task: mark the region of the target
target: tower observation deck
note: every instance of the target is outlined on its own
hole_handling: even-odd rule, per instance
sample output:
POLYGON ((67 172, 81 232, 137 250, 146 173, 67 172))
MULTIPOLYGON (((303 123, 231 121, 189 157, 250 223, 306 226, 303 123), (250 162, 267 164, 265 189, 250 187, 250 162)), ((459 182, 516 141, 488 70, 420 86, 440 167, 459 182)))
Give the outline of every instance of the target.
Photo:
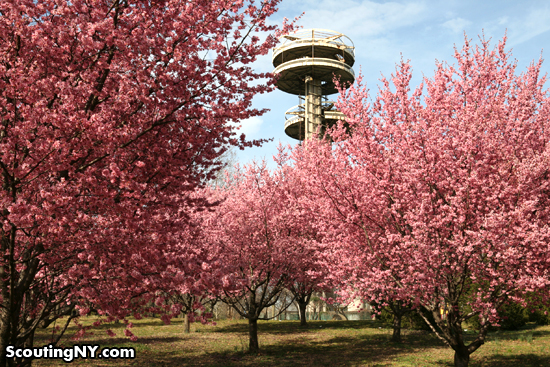
POLYGON ((273 49, 272 61, 275 68, 274 73, 278 75, 277 87, 284 92, 299 96, 299 104, 286 111, 285 132, 288 136, 300 140, 309 139, 317 133, 323 134, 326 128, 331 126, 339 120, 345 120, 345 116, 334 108, 334 102, 328 100, 327 95, 336 94, 337 90, 333 80, 335 76, 342 84, 353 83, 355 77, 352 67, 355 61, 354 47, 352 41, 345 35, 335 31, 320 29, 311 29, 298 31, 282 37, 282 44, 273 49))

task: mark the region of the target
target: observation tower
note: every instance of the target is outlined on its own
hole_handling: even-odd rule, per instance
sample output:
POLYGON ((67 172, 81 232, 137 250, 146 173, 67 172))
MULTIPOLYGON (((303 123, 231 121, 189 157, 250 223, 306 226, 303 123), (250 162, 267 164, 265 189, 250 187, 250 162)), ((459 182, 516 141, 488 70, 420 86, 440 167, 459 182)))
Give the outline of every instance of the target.
POLYGON ((278 74, 277 88, 285 92, 299 96, 299 104, 288 110, 285 114, 285 133, 292 138, 300 140, 309 139, 318 132, 322 135, 326 129, 334 124, 339 120, 345 120, 345 116, 334 108, 334 102, 328 100, 327 96, 338 92, 333 81, 334 77, 338 78, 342 84, 353 83, 355 78, 352 67, 355 61, 354 46, 350 38, 339 32, 322 29, 309 29, 299 31, 283 36, 281 45, 273 49, 272 61, 275 68, 273 73, 278 74))

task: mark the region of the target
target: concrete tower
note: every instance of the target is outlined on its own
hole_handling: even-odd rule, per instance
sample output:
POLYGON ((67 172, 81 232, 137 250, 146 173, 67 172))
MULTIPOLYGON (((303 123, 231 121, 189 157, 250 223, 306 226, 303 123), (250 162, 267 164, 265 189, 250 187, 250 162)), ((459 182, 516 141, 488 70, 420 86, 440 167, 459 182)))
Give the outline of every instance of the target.
POLYGON ((354 48, 352 41, 345 35, 334 31, 321 29, 311 29, 298 31, 282 37, 282 44, 274 49, 272 61, 275 68, 274 73, 280 75, 276 85, 282 91, 299 96, 299 105, 293 107, 286 112, 285 133, 292 138, 300 140, 309 139, 317 133, 324 134, 325 129, 331 126, 338 120, 344 120, 345 116, 334 108, 334 102, 328 100, 327 96, 338 92, 333 81, 335 76, 340 79, 341 83, 354 83, 354 73, 352 67, 355 61, 354 48))

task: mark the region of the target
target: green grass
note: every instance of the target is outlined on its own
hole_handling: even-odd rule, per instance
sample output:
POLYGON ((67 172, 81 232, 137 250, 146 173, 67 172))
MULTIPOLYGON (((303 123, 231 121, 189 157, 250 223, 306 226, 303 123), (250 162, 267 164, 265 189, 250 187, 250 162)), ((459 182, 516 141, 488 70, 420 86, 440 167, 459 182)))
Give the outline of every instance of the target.
MULTIPOLYGON (((123 335, 124 325, 105 325, 93 330, 93 334, 82 339, 77 343, 98 344, 102 347, 135 347, 137 356, 135 360, 76 360, 70 365, 103 366, 148 366, 157 367, 180 366, 401 366, 452 366, 453 352, 428 332, 404 330, 404 344, 390 343, 391 329, 376 321, 311 321, 307 327, 300 327, 298 321, 279 321, 259 322, 260 354, 246 354, 248 344, 247 321, 221 321, 214 325, 193 324, 189 335, 183 334, 182 319, 172 320, 172 325, 165 325, 158 319, 134 320, 133 332, 140 339, 133 343, 123 335), (118 336, 110 338, 104 331, 110 327, 118 336)), ((470 366, 502 367, 511 366, 531 367, 550 366, 550 326, 540 327, 529 325, 522 330, 514 332, 497 332, 489 335, 488 342, 472 355, 470 366)), ((40 331, 35 340, 35 346, 46 345, 52 329, 40 331)), ((36 360, 34 366, 67 365, 61 361, 36 360)), ((64 346, 75 344, 67 337, 63 342, 64 346)), ((86 319, 83 323, 91 323, 93 319, 86 319)), ((469 337, 473 338, 475 334, 468 332, 469 337)), ((74 327, 68 334, 74 333, 74 327)))

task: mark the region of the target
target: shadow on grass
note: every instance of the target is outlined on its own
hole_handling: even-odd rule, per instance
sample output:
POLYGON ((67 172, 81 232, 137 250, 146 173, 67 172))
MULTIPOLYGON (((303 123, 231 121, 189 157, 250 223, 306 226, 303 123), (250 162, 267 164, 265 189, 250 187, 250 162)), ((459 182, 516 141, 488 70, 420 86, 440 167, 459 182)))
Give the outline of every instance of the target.
MULTIPOLYGON (((377 329, 385 325, 379 321, 362 320, 360 321, 309 321, 306 326, 301 326, 299 321, 293 321, 269 322, 265 323, 260 320, 258 323, 258 333, 279 334, 287 334, 316 332, 322 329, 355 329, 357 330, 370 328, 377 329)), ((248 332, 248 325, 247 320, 240 320, 240 322, 218 327, 212 330, 212 332, 229 333, 235 332, 238 333, 248 332)), ((207 328, 204 328, 205 333, 209 331, 207 328)))
POLYGON ((365 336, 360 338, 346 337, 337 337, 326 340, 317 341, 297 336, 285 341, 269 345, 261 346, 261 352, 257 354, 249 354, 243 350, 247 346, 235 347, 235 351, 209 353, 194 357, 184 352, 178 356, 159 352, 151 352, 147 354, 146 359, 140 358, 140 366, 161 366, 165 367, 188 366, 234 367, 239 366, 274 366, 289 367, 294 366, 303 367, 312 366, 341 367, 362 365, 375 366, 387 366, 389 361, 403 354, 409 354, 415 349, 409 343, 397 344, 389 342, 389 337, 381 342, 380 338, 365 336))
POLYGON ((496 355, 492 356, 483 362, 483 366, 498 367, 517 367, 515 366, 529 367, 550 366, 550 357, 546 356, 540 356, 533 354, 520 354, 512 356, 496 355))
MULTIPOLYGON (((261 353, 257 354, 245 353, 248 346, 248 325, 246 319, 230 324, 221 323, 217 326, 196 325, 198 333, 157 336, 143 336, 135 343, 123 337, 108 337, 103 330, 94 330, 95 334, 92 338, 94 344, 111 347, 115 346, 134 347, 137 355, 135 360, 117 361, 93 361, 93 366, 107 366, 114 365, 154 367, 203 366, 221 367, 250 366, 305 366, 349 367, 354 366, 390 366, 394 360, 401 358, 412 361, 410 366, 416 366, 424 349, 431 349, 430 353, 448 350, 433 334, 423 331, 403 330, 404 343, 398 344, 390 342, 391 330, 378 321, 311 321, 307 327, 301 327, 298 321, 266 322, 259 321, 259 337, 261 353)), ((472 355, 470 367, 550 366, 550 356, 531 354, 527 353, 514 356, 496 354, 485 356, 472 355)), ((502 332, 496 333, 501 340, 515 340, 530 333, 533 339, 550 335, 550 330, 526 329, 515 332, 502 332)), ((437 357, 430 359, 430 366, 453 366, 452 361, 437 357)), ((143 326, 158 326, 162 331, 162 323, 158 323, 154 320, 146 320, 134 323, 136 329, 143 326)), ((76 361, 76 365, 89 365, 91 361, 76 361)), ((112 329, 120 335, 121 329, 112 329)), ((87 343, 84 339, 79 343, 87 343)))
MULTIPOLYGON (((524 367, 543 367, 550 366, 550 357, 546 356, 541 356, 533 354, 518 354, 513 356, 496 354, 489 357, 476 358, 475 352, 471 357, 469 367, 515 367, 519 366, 524 367)), ((432 365, 439 366, 451 367, 455 365, 449 360, 439 360, 432 365)))

